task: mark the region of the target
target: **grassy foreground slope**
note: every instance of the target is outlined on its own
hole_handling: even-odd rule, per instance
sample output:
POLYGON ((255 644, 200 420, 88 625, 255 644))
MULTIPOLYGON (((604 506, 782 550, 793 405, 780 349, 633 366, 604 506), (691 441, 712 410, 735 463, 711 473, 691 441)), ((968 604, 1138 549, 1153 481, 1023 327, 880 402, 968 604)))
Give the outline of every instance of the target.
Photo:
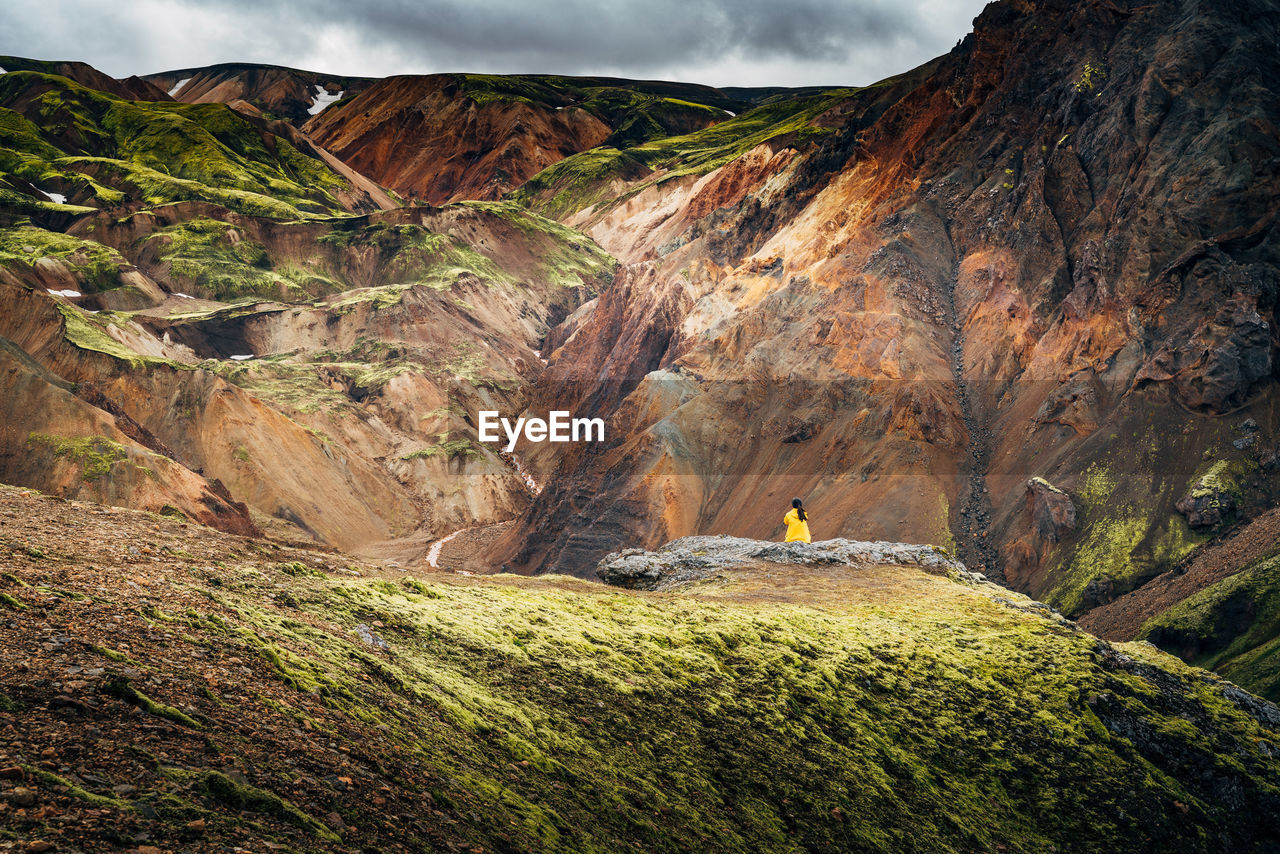
POLYGON ((223 535, 173 520, 2 488, 0 546, 7 569, 0 582, 0 788, 6 790, 0 837, 97 851, 138 844, 211 851, 229 845, 296 850, 675 851, 1264 851, 1277 845, 1280 769, 1275 759, 1280 711, 1144 645, 1108 646, 1010 593, 895 566, 814 568, 750 564, 672 593, 635 593, 564 578, 381 577, 341 556, 223 535))

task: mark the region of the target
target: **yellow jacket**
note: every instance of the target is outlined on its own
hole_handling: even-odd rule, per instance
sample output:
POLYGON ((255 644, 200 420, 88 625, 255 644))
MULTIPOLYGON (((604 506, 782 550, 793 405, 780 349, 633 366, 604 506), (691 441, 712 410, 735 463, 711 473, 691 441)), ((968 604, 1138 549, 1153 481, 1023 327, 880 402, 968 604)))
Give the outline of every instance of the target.
POLYGON ((796 509, 792 508, 784 517, 784 522, 787 527, 785 542, 800 541, 807 543, 812 542, 807 520, 801 520, 796 509))

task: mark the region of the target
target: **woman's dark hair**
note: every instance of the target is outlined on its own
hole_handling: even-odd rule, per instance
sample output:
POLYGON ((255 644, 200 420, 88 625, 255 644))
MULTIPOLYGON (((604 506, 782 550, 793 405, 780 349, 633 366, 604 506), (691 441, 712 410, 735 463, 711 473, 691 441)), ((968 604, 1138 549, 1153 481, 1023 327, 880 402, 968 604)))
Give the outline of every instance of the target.
POLYGON ((793 498, 792 507, 796 509, 798 517, 800 521, 807 521, 807 516, 803 508, 801 499, 797 497, 798 498, 793 498))

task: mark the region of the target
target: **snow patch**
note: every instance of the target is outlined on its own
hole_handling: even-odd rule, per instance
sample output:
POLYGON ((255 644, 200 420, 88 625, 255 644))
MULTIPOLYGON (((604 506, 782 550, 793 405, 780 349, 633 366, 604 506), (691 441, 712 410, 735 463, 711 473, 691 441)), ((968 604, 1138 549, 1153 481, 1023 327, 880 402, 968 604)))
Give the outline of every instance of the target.
POLYGON ((342 89, 336 94, 331 94, 327 92, 322 85, 315 84, 316 93, 312 105, 308 110, 309 115, 313 116, 318 114, 331 104, 341 99, 345 93, 342 89))
POLYGON ((75 297, 77 298, 83 295, 79 292, 74 290, 68 289, 61 290, 47 289, 50 294, 65 297, 75 297))
POLYGON ((196 299, 192 296, 184 293, 178 292, 173 292, 172 294, 173 296, 187 299, 196 299))
POLYGON ((0 74, 3 74, 8 73, 3 67, 0 67, 0 74))
POLYGON ((39 191, 51 201, 58 204, 66 204, 66 196, 62 194, 49 192, 47 191, 41 190, 39 191))
POLYGON ((735 117, 737 114, 734 112, 726 109, 724 110, 723 110, 727 115, 731 117, 735 117))
POLYGON ((245 355, 231 355, 230 359, 238 361, 244 361, 249 360, 255 358, 253 354, 249 354, 245 355))
POLYGON ((176 94, 193 78, 189 77, 181 79, 168 91, 168 95, 175 98, 176 94))

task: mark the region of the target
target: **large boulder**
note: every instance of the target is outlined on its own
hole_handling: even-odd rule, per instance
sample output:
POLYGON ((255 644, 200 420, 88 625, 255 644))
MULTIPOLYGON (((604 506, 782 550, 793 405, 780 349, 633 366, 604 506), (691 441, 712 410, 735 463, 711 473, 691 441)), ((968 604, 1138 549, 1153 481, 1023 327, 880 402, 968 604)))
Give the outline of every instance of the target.
POLYGON ((869 542, 835 539, 813 543, 794 542, 782 543, 719 535, 699 535, 677 539, 654 551, 627 549, 607 555, 598 565, 596 571, 600 579, 609 585, 642 590, 667 589, 715 575, 719 571, 751 564, 860 566, 881 565, 910 565, 933 574, 978 581, 984 579, 980 574, 969 572, 964 565, 935 546, 884 542, 869 542))

